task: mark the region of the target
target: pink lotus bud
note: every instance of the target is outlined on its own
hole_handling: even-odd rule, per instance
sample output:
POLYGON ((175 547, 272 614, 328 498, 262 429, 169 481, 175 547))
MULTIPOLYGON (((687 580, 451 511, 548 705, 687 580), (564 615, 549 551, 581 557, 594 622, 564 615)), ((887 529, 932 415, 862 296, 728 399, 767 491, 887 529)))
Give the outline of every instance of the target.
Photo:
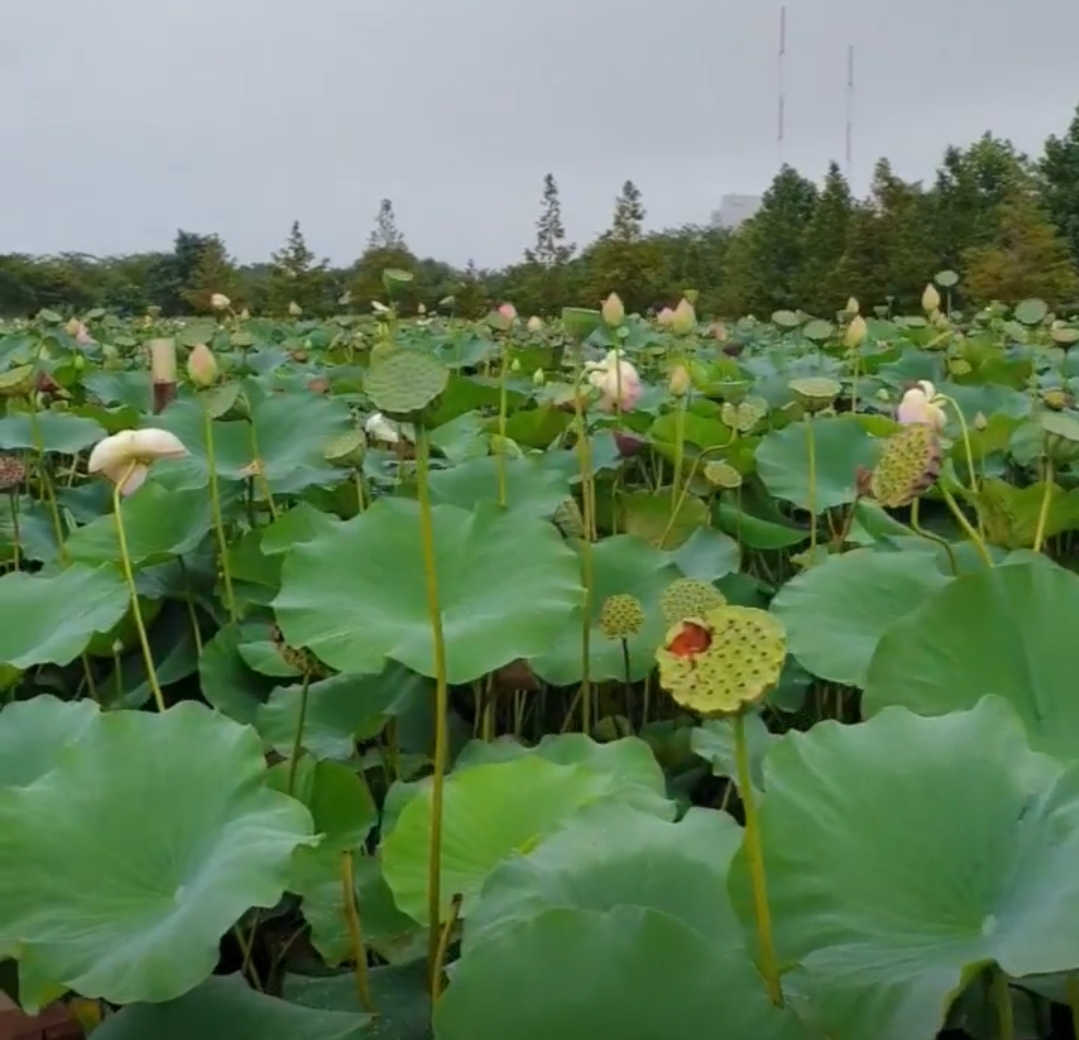
POLYGON ((685 335, 694 330, 696 326, 696 316, 693 306, 687 299, 683 298, 679 303, 673 314, 670 324, 673 331, 679 335, 685 335))
POLYGON ((674 319, 674 311, 668 307, 664 307, 658 314, 656 319, 658 324, 662 327, 670 327, 674 319))
POLYGON ((608 326, 613 328, 621 325, 625 318, 625 309, 623 303, 620 298, 616 293, 612 292, 607 298, 603 304, 601 310, 602 316, 604 321, 608 326))
POLYGON ((679 398, 684 396, 689 390, 691 386, 691 378, 689 373, 684 365, 679 364, 675 366, 670 375, 669 382, 669 389, 672 395, 679 398))
POLYGON ((517 311, 513 304, 508 302, 503 302, 498 308, 499 315, 509 322, 513 322, 517 317, 517 311))
POLYGON ((213 354, 209 347, 200 343, 194 347, 188 359, 187 369, 189 377, 194 384, 201 387, 210 387, 215 381, 218 374, 218 366, 213 354))

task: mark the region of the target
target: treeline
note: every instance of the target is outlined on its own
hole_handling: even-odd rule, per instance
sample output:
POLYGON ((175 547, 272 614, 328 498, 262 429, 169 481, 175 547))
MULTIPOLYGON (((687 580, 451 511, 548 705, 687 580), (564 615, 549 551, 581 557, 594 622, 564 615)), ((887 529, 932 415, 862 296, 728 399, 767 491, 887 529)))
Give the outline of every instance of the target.
POLYGON ((501 270, 480 269, 470 262, 463 271, 436 259, 416 257, 397 226, 391 200, 383 200, 364 252, 349 267, 335 267, 310 250, 296 222, 281 249, 260 265, 238 265, 219 236, 179 231, 171 251, 105 258, 76 254, 42 257, 0 253, 0 315, 30 315, 45 307, 67 313, 102 307, 126 314, 144 313, 151 306, 170 316, 208 310, 210 294, 220 291, 255 313, 324 315, 347 308, 366 310, 386 293, 382 272, 389 267, 410 271, 413 280, 395 284, 395 300, 406 314, 423 306, 479 317, 498 301, 511 300, 522 314, 552 315, 565 306, 590 306, 617 290, 630 310, 642 312, 676 302, 685 288, 698 289, 700 312, 730 316, 794 307, 827 316, 853 295, 867 303, 915 308, 927 278, 946 268, 960 273, 959 300, 972 303, 1040 297, 1056 307, 1079 306, 1079 109, 1064 135, 1050 137, 1038 158, 1019 153, 1010 141, 987 134, 968 148, 948 148, 931 184, 904 181, 885 159, 877 164, 868 198, 857 199, 834 162, 819 185, 788 166, 777 174, 756 216, 732 232, 699 224, 645 233, 642 195, 631 180, 622 185, 609 229, 581 250, 566 238, 555 177, 545 177, 535 240, 519 262, 501 270))

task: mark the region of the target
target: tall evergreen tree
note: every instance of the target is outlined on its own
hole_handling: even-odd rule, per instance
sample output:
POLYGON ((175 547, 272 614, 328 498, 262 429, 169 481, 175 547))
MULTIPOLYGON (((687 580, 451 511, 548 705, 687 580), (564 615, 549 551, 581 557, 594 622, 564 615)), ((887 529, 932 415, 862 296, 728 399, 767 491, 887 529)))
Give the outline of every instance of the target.
POLYGON ((820 196, 805 232, 803 261, 801 269, 794 282, 795 294, 802 308, 820 314, 827 314, 843 305, 849 294, 832 278, 846 248, 848 232, 854 208, 854 204, 850 188, 838 164, 831 162, 820 196))
POLYGON ((567 263, 575 251, 575 245, 565 242, 566 234, 562 220, 559 190, 553 174, 547 173, 544 180, 541 214, 536 223, 537 238, 534 249, 526 250, 526 260, 549 269, 567 263))
POLYGON ((1066 134, 1062 137, 1052 136, 1047 141, 1040 171, 1044 182, 1044 200, 1051 218, 1068 243, 1073 257, 1079 263, 1079 107, 1066 134))
POLYGON ((307 245, 298 221, 294 221, 288 238, 283 248, 272 255, 273 266, 270 275, 270 305, 275 311, 284 312, 293 301, 306 311, 319 312, 328 302, 328 280, 326 276, 328 260, 316 261, 315 255, 307 245))
POLYGON ((643 221, 645 214, 640 191, 632 181, 626 181, 616 202, 611 226, 585 255, 589 276, 586 286, 589 302, 598 303, 612 292, 619 293, 628 311, 642 311, 657 304, 665 284, 664 251, 657 241, 643 238, 643 221))
POLYGON ((607 234, 615 240, 625 242, 635 242, 641 238, 643 231, 643 223, 645 215, 641 193, 633 181, 627 180, 623 185, 621 193, 616 200, 612 227, 607 234))
POLYGON ((229 255, 222 239, 216 235, 210 235, 200 251, 197 264, 181 294, 186 304, 197 312, 207 312, 211 310, 211 298, 216 292, 228 296, 235 308, 244 305, 236 264, 229 255))
POLYGON ((374 228, 369 236, 368 249, 406 249, 404 237, 398 229, 391 199, 382 199, 374 228))

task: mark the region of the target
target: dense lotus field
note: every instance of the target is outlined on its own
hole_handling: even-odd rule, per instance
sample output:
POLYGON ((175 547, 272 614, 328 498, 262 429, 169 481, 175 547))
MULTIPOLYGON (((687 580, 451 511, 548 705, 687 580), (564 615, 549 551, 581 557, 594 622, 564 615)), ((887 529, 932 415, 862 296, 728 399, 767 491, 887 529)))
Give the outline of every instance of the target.
POLYGON ((0 328, 0 982, 27 1014, 58 1005, 97 1040, 810 1040, 1008 1040, 1079 1036, 1079 1004, 1079 578, 1072 572, 1079 524, 1076 327, 1037 300, 962 315, 950 306, 955 277, 942 272, 914 317, 849 306, 829 322, 789 311, 722 324, 699 321, 688 298, 652 320, 625 314, 618 299, 544 323, 503 305, 479 322, 394 312, 399 273, 386 272, 386 301, 371 315, 281 321, 239 314, 221 297, 212 316, 184 322, 47 313, 0 328))

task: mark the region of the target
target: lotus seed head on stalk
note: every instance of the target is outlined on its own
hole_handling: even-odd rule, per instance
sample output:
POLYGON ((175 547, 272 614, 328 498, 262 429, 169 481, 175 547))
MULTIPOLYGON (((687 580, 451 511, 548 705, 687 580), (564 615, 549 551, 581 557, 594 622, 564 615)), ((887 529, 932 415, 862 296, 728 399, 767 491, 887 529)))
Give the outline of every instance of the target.
POLYGON ((858 314, 856 312, 846 331, 844 339, 845 344, 849 349, 854 349, 862 345, 867 338, 868 328, 865 319, 858 314))
POLYGON ((601 312, 604 323, 609 327, 614 328, 620 326, 625 318, 625 309, 622 301, 617 293, 611 292, 602 305, 601 312))
POLYGON ((164 459, 180 459, 189 454, 182 442, 170 431, 154 428, 145 428, 137 430, 125 430, 102 439, 93 447, 88 463, 88 472, 92 474, 101 472, 113 483, 123 482, 120 489, 124 496, 131 495, 144 483, 152 463, 164 459))
POLYGON ((909 505, 931 487, 939 475, 942 459, 942 448, 937 431, 933 426, 919 423, 906 426, 886 440, 880 459, 872 472, 869 484, 870 496, 886 508, 901 508, 909 505))
POLYGON ((782 623, 773 615, 757 608, 723 605, 700 616, 683 619, 670 626, 663 646, 656 652, 660 684, 681 705, 705 716, 732 714, 757 701, 778 683, 786 658, 786 636, 782 623))
POLYGON ((670 323, 673 331, 678 335, 686 335, 696 329, 696 315, 692 303, 683 296, 675 309, 670 323))
POLYGON ((231 305, 231 299, 226 295, 219 292, 213 292, 210 297, 210 301, 211 307, 215 310, 221 311, 229 309, 231 305))
POLYGON ((703 472, 705 479, 713 486, 728 490, 732 490, 742 486, 743 482, 742 474, 727 461, 711 461, 705 464, 703 472))
POLYGON ((530 317, 527 324, 528 331, 532 333, 539 333, 544 327, 543 319, 535 315, 530 317))
POLYGON ((570 497, 561 502, 552 515, 551 520, 565 539, 582 539, 585 535, 583 516, 575 498, 570 497))
POLYGON ((674 581, 663 592, 660 603, 661 611, 667 624, 672 625, 685 619, 706 614, 711 610, 726 604, 725 598, 712 584, 696 579, 682 578, 674 581))
POLYGON ((789 385, 798 400, 806 411, 813 413, 823 411, 832 406, 842 390, 840 383, 826 377, 806 377, 791 381, 789 385))
POLYGON ((199 343, 192 350, 187 363, 188 375, 192 383, 199 387, 206 388, 212 386, 218 375, 218 366, 213 353, 205 343, 199 343))
POLYGON ((932 283, 928 283, 923 292, 921 303, 923 310, 927 313, 933 313, 940 309, 941 298, 937 289, 932 283))
POLYGON ((16 489, 25 481, 27 472, 25 466, 17 456, 10 454, 0 454, 0 493, 16 489))
POLYGON ((605 637, 611 640, 627 639, 637 634, 644 625, 645 617, 643 606, 635 596, 628 594, 615 594, 607 598, 602 605, 599 618, 599 627, 605 637))

